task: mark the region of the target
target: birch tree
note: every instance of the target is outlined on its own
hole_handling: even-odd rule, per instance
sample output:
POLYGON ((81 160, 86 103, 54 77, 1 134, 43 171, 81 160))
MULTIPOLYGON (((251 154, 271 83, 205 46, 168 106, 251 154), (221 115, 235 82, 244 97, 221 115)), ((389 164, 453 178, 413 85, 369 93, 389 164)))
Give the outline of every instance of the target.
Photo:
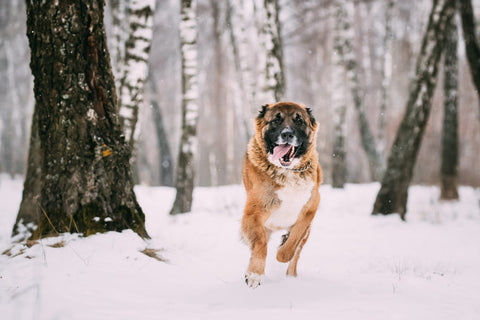
POLYGON ((332 71, 332 95, 334 136, 332 158, 332 187, 337 188, 343 188, 347 178, 346 165, 345 134, 346 136, 346 115, 345 88, 344 83, 345 75, 342 56, 342 53, 345 49, 345 42, 346 36, 344 33, 352 30, 346 27, 345 18, 341 16, 346 12, 340 7, 344 4, 338 1, 334 3, 334 8, 333 12, 335 24, 334 29, 334 46, 332 71))
POLYGON ((444 200, 455 200, 459 198, 458 189, 458 119, 457 115, 458 109, 458 52, 458 30, 456 24, 455 19, 451 19, 446 28, 446 38, 444 64, 444 117, 443 122, 442 145, 441 185, 441 193, 440 198, 444 200))
POLYGON ((255 99, 258 104, 270 103, 281 100, 285 92, 285 76, 283 62, 283 52, 280 28, 279 15, 279 5, 278 0, 263 0, 262 5, 257 5, 256 16, 258 27, 260 45, 259 62, 259 79, 258 90, 255 99))
POLYGON ((181 62, 182 84, 182 128, 177 165, 175 185, 176 189, 176 197, 170 213, 172 215, 191 211, 195 174, 195 157, 197 153, 197 148, 198 140, 196 134, 198 119, 198 101, 197 64, 197 35, 196 12, 196 0, 181 0, 180 25, 180 40, 181 62))
MULTIPOLYGON (((144 215, 135 197, 129 161, 131 148, 122 139, 118 119, 114 81, 111 70, 109 53, 106 44, 103 16, 104 0, 87 0, 60 6, 56 0, 27 1, 27 31, 31 52, 31 68, 34 78, 35 114, 33 126, 38 125, 38 136, 40 141, 41 165, 39 193, 33 200, 42 214, 31 238, 37 238, 67 232, 78 232, 87 235, 99 232, 118 231, 130 228, 143 237, 148 237, 144 224, 144 215)), ((31 193, 24 193, 24 197, 32 197, 31 193)))
MULTIPOLYGON (((385 33, 383 41, 383 54, 382 77, 380 103, 380 109, 378 121, 377 150, 383 162, 385 161, 386 137, 386 119, 388 99, 388 88, 389 88, 392 76, 392 54, 391 50, 393 39, 393 33, 392 22, 393 10, 395 6, 395 0, 388 0, 386 4, 385 13, 385 33)), ((384 162, 383 166, 385 166, 384 162)))
POLYGON ((353 39, 354 33, 351 25, 353 20, 354 2, 345 0, 336 0, 336 7, 338 11, 336 14, 337 19, 336 23, 341 26, 342 31, 339 35, 344 39, 339 40, 342 44, 338 53, 339 53, 346 71, 348 82, 352 95, 358 118, 362 146, 367 156, 370 169, 371 175, 374 180, 379 180, 383 172, 383 162, 378 151, 375 140, 368 123, 362 99, 363 95, 358 74, 357 64, 353 48, 353 39))
POLYGON ((133 148, 136 132, 136 127, 138 120, 139 108, 144 104, 143 97, 144 88, 148 75, 148 62, 153 32, 153 17, 155 0, 130 0, 128 10, 128 38, 125 44, 125 51, 123 60, 117 62, 120 64, 119 97, 119 106, 120 122, 127 141, 133 148))
MULTIPOLYGON (((465 49, 467 58, 470 68, 473 83, 476 89, 477 94, 480 99, 480 45, 478 41, 476 31, 475 17, 471 0, 459 0, 459 7, 461 16, 463 35, 465 42, 465 49)), ((480 101, 479 102, 479 108, 480 106, 480 101)))
POLYGON ((398 213, 403 220, 405 218, 408 193, 408 189, 413 173, 414 166, 431 107, 431 102, 437 78, 439 60, 444 50, 447 27, 455 12, 455 0, 434 0, 427 27, 423 37, 421 50, 417 60, 415 77, 412 81, 411 89, 406 107, 406 112, 397 133, 396 138, 390 152, 387 168, 381 184, 381 188, 377 195, 372 214, 385 214, 398 213))

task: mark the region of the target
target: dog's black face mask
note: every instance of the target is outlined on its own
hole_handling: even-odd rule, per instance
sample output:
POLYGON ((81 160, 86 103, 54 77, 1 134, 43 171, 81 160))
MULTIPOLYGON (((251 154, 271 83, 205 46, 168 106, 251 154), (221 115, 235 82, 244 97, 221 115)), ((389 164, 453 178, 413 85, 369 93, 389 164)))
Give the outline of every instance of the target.
POLYGON ((257 119, 261 119, 265 122, 264 133, 264 141, 266 150, 269 155, 269 160, 273 163, 282 167, 290 167, 295 165, 294 159, 300 159, 308 150, 310 146, 310 134, 313 134, 312 127, 316 124, 309 109, 305 109, 293 104, 278 104, 270 108, 264 106, 257 119))

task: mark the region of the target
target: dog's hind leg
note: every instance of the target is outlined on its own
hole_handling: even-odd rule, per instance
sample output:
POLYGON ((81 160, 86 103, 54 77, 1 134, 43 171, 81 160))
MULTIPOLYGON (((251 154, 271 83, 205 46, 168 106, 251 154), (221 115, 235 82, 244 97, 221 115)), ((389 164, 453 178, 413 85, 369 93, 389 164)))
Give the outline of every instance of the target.
POLYGON ((288 266, 286 274, 289 276, 297 277, 297 265, 300 255, 302 249, 308 238, 310 234, 310 228, 308 228, 305 235, 298 245, 296 249, 295 253, 292 259, 289 263, 288 266))

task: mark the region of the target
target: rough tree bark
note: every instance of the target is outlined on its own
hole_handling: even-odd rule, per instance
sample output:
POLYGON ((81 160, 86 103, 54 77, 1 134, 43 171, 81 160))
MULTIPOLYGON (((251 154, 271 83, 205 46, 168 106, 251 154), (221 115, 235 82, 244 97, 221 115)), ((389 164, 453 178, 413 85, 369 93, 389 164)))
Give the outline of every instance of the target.
MULTIPOLYGON (((459 7, 461 16, 463 35, 465 42, 465 46, 466 54, 469 65, 473 83, 476 89, 477 94, 480 100, 480 47, 477 39, 475 21, 473 9, 472 2, 471 0, 459 0, 459 7)), ((479 108, 480 106, 480 101, 479 102, 479 108)))
POLYGON ((446 31, 446 38, 444 64, 444 116, 443 123, 442 146, 441 184, 441 193, 440 198, 443 200, 459 200, 458 187, 458 119, 457 115, 458 95, 458 31, 455 19, 451 19, 446 31))
POLYGON ((191 211, 195 174, 195 158, 197 151, 198 140, 196 135, 198 119, 198 101, 197 64, 197 53, 196 0, 181 0, 180 41, 181 61, 182 83, 182 130, 177 165, 175 187, 176 185, 176 197, 172 208, 170 212, 172 215, 191 211))
POLYGON ((336 6, 339 11, 336 15, 339 21, 335 21, 341 26, 342 31, 339 35, 342 43, 338 52, 340 55, 346 70, 347 77, 352 94, 355 108, 357 112, 362 146, 367 156, 371 174, 372 180, 379 180, 383 174, 384 168, 381 156, 378 152, 375 140, 370 128, 366 115, 363 102, 363 95, 358 74, 357 64, 353 48, 353 40, 354 34, 351 24, 353 20, 354 2, 345 0, 336 0, 336 6))
MULTIPOLYGON (((31 53, 31 69, 34 76, 34 88, 42 164, 40 176, 40 192, 35 202, 42 214, 32 238, 54 235, 64 232, 77 232, 89 235, 97 232, 116 231, 131 228, 143 237, 148 237, 144 224, 144 215, 135 197, 129 164, 130 148, 122 138, 117 116, 115 88, 105 36, 103 21, 104 0, 88 0, 76 2, 60 2, 53 0, 27 1, 27 32, 31 53)), ((23 196, 32 197, 27 192, 23 196)))
POLYGON ((118 62, 120 65, 120 70, 119 104, 120 123, 128 143, 133 147, 136 135, 136 126, 138 119, 139 108, 143 103, 143 98, 144 86, 148 76, 148 62, 153 32, 153 17, 155 2, 154 0, 131 0, 129 4, 128 13, 128 38, 125 44, 125 55, 123 60, 118 62))
POLYGON ((259 55, 260 74, 259 85, 259 89, 255 100, 261 105, 281 100, 285 91, 285 76, 283 62, 283 51, 279 18, 279 0, 263 0, 263 5, 257 7, 257 11, 259 24, 259 37, 261 48, 259 55))
POLYGON ((341 2, 335 2, 335 6, 333 12, 335 22, 334 31, 335 32, 334 39, 333 65, 332 80, 332 95, 334 135, 332 158, 332 188, 343 188, 346 182, 347 177, 346 162, 345 138, 346 132, 346 103, 344 98, 345 90, 344 82, 345 76, 344 71, 343 60, 340 53, 345 50, 345 37, 343 33, 346 32, 344 20, 341 16, 344 12, 341 2))
POLYGON ((416 67, 416 73, 409 96, 404 117, 400 126, 389 156, 387 169, 383 178, 380 191, 377 195, 372 214, 386 214, 397 213, 405 220, 408 190, 421 141, 431 108, 431 101, 436 83, 438 70, 438 63, 445 46, 445 33, 447 25, 454 15, 455 11, 455 0, 434 0, 427 28, 423 38, 421 50, 418 57, 416 67))

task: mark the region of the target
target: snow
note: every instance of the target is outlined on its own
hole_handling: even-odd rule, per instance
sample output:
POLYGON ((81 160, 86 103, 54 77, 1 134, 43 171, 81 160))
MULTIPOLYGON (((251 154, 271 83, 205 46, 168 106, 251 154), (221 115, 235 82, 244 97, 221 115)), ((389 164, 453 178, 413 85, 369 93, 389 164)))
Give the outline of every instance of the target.
POLYGON ((480 189, 460 187, 460 203, 443 203, 438 201, 438 187, 413 186, 410 191, 406 223, 397 216, 373 216, 369 215, 379 184, 349 185, 343 190, 336 190, 325 184, 320 188, 321 204, 299 262, 299 277, 290 279, 285 276, 286 266, 275 261, 275 255, 282 233, 275 233, 270 242, 265 275, 262 285, 255 289, 246 287, 243 277, 249 258, 249 249, 240 241, 239 230, 245 195, 242 185, 195 189, 192 213, 173 217, 168 215, 175 193, 173 188, 136 186, 136 193, 146 215, 148 232, 153 238, 145 243, 131 231, 95 235, 85 238, 70 234, 43 240, 29 248, 18 245, 12 247, 9 237, 21 197, 22 181, 2 175, 0 179, 1 210, 0 219, 0 252, 10 248, 11 257, 0 255, 0 315, 5 319, 268 319, 480 319, 480 207, 480 189), (155 249, 164 262, 153 259, 140 252, 146 248, 155 249))

